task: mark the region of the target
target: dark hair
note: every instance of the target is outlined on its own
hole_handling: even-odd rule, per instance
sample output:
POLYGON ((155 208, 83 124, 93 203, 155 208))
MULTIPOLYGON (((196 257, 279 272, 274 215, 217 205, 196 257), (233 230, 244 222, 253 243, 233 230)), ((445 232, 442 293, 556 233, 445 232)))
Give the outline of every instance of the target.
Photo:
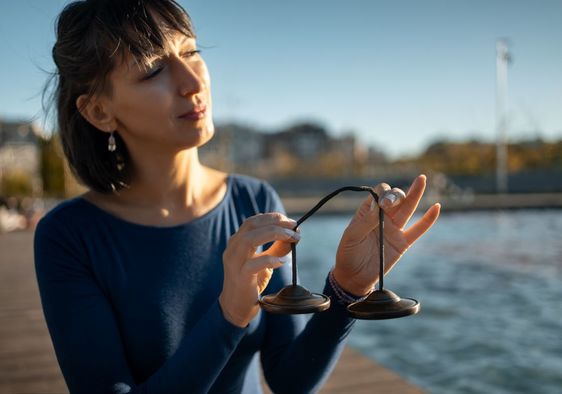
POLYGON ((190 17, 184 9, 173 0, 87 0, 73 2, 66 6, 59 16, 56 25, 56 41, 52 53, 57 69, 54 75, 56 85, 53 94, 56 106, 59 130, 64 153, 75 176, 83 183, 94 190, 105 193, 120 190, 129 184, 134 172, 126 146, 118 134, 114 132, 117 148, 114 152, 108 151, 108 134, 97 129, 82 116, 76 106, 76 99, 85 93, 89 99, 98 94, 112 94, 108 76, 117 63, 130 53, 139 64, 147 66, 149 59, 163 50, 169 32, 177 31, 189 37, 195 37, 190 17))

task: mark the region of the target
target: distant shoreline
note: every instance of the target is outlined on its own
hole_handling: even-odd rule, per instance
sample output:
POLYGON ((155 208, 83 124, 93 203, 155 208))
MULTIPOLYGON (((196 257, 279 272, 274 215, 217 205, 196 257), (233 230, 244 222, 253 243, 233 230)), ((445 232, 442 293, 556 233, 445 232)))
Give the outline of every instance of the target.
MULTIPOLYGON (((456 196, 442 196, 427 194, 421 202, 418 211, 427 209, 433 204, 439 202, 442 206, 442 212, 464 212, 498 210, 529 209, 562 209, 562 193, 522 193, 520 194, 468 194, 456 196)), ((343 194, 327 202, 316 214, 322 215, 353 214, 366 196, 365 194, 343 194)), ((301 215, 313 208, 325 195, 290 196, 281 192, 280 196, 287 213, 291 215, 301 215)), ((61 201, 57 199, 46 199, 45 213, 61 201)))
MULTIPOLYGON (((426 209, 434 203, 440 202, 442 206, 442 212, 462 212, 496 210, 531 209, 558 209, 562 208, 562 193, 526 193, 524 194, 481 194, 454 196, 432 196, 431 201, 427 199, 421 201, 419 209, 426 209)), ((360 204, 364 197, 351 197, 341 196, 329 202, 318 211, 318 214, 352 214, 360 204)), ((286 210, 291 215, 296 215, 303 214, 312 208, 323 196, 305 197, 281 197, 286 210)))

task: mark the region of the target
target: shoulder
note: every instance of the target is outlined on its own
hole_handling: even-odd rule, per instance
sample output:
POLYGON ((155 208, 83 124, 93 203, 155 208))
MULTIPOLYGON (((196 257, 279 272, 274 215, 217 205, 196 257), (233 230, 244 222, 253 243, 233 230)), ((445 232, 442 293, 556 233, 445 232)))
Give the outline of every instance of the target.
POLYGON ((79 221, 84 217, 85 206, 81 198, 77 197, 68 200, 64 200, 48 211, 39 221, 38 228, 55 226, 60 225, 70 225, 74 222, 79 221))
POLYGON ((43 269, 50 269, 55 265, 59 267, 66 267, 75 266, 69 261, 84 261, 84 254, 86 249, 84 240, 85 236, 84 232, 88 231, 90 220, 87 204, 79 198, 74 198, 60 203, 53 208, 39 221, 34 234, 34 246, 35 266, 38 273, 40 272, 44 273, 43 269))
POLYGON ((84 230, 89 228, 92 221, 92 216, 95 212, 90 209, 89 204, 84 201, 79 196, 68 200, 62 201, 44 215, 37 224, 34 237, 36 244, 48 239, 63 243, 71 239, 76 240, 84 230))
POLYGON ((280 198, 278 194, 269 182, 250 176, 239 174, 231 174, 230 176, 232 198, 236 200, 239 199, 248 199, 255 203, 258 213, 278 211, 285 212, 280 198))
POLYGON ((38 227, 52 226, 58 223, 70 224, 72 222, 82 215, 82 211, 85 209, 80 198, 76 197, 69 200, 66 200, 59 203, 53 208, 46 213, 39 222, 38 227))
POLYGON ((230 174, 232 185, 233 190, 241 191, 245 191, 251 193, 255 195, 267 193, 275 193, 273 188, 267 181, 263 180, 250 176, 239 174, 230 174))

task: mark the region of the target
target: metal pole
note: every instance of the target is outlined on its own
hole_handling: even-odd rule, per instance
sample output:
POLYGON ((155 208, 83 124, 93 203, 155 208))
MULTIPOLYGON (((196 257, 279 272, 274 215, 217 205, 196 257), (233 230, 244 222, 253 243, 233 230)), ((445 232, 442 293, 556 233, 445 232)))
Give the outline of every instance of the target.
POLYGON ((497 193, 507 193, 508 189, 508 171, 507 160, 508 156, 507 147, 507 130, 508 126, 507 105, 508 84, 507 75, 507 66, 510 61, 510 54, 508 48, 508 42, 504 39, 499 39, 496 44, 496 50, 497 54, 496 61, 496 129, 497 133, 496 154, 496 187, 497 193))

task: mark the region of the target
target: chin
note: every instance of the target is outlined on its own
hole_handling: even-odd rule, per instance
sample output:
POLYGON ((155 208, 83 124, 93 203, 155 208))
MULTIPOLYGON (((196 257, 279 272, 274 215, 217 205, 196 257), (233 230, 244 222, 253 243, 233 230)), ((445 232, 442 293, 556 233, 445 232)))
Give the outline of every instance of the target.
POLYGON ((197 143, 196 142, 197 147, 200 147, 204 145, 212 139, 215 133, 215 129, 214 124, 212 121, 208 121, 201 129, 199 129, 200 132, 199 137, 197 143))

